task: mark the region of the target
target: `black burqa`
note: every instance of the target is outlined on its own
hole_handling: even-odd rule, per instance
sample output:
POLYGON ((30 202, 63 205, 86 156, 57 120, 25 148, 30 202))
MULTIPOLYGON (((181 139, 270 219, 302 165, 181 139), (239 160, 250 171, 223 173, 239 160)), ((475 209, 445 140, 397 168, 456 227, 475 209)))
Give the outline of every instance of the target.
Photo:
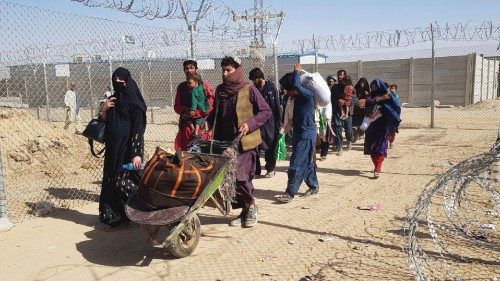
POLYGON ((128 70, 120 67, 113 73, 112 77, 115 101, 115 106, 109 109, 106 115, 106 127, 104 136, 106 149, 104 159, 104 164, 102 186, 99 203, 99 219, 101 222, 111 226, 117 226, 122 222, 128 220, 124 210, 124 203, 127 198, 126 193, 122 190, 124 182, 130 182, 127 177, 131 174, 122 170, 122 165, 130 162, 136 156, 143 158, 144 146, 144 135, 146 124, 146 105, 138 87, 128 70), (117 77, 126 83, 116 82, 117 77))

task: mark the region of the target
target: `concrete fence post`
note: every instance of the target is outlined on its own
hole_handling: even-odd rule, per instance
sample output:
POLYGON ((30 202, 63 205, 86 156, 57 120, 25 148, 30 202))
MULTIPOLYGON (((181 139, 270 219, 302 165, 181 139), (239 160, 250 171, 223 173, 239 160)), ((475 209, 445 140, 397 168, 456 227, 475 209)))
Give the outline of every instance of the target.
POLYGON ((466 106, 473 103, 474 87, 474 74, 475 76, 474 67, 474 54, 470 54, 468 55, 467 56, 467 67, 466 80, 465 95, 464 106, 466 106))
POLYGON ((480 83, 480 102, 484 101, 483 100, 483 95, 484 71, 484 56, 485 55, 481 54, 481 69, 480 76, 481 74, 480 83))
POLYGON ((490 59, 486 59, 487 66, 486 87, 486 98, 484 99, 492 99, 492 97, 490 97, 490 64, 491 60, 490 59))

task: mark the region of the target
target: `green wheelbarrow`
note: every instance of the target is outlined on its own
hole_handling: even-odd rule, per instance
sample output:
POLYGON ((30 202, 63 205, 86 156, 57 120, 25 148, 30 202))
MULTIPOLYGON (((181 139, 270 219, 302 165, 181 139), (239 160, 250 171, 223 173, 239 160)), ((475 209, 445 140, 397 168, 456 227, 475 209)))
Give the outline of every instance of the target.
POLYGON ((179 206, 150 211, 145 203, 136 196, 132 196, 125 205, 125 210, 129 219, 139 224, 145 231, 151 243, 154 247, 164 249, 166 253, 177 258, 182 258, 190 255, 195 249, 199 242, 201 235, 201 224, 197 213, 205 206, 217 208, 224 215, 228 215, 231 211, 231 198, 220 189, 222 183, 227 173, 229 173, 230 165, 231 160, 235 161, 235 156, 231 157, 227 156, 222 153, 227 147, 237 147, 240 138, 239 137, 233 142, 201 141, 196 142, 196 152, 182 152, 188 156, 198 154, 212 162, 213 167, 213 171, 208 182, 203 188, 199 196, 192 204, 179 206))

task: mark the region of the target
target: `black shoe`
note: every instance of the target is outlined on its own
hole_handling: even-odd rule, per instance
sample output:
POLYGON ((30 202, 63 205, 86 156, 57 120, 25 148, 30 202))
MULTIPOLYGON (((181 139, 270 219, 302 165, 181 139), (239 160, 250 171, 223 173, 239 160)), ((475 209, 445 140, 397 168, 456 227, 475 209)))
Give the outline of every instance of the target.
POLYGON ((258 222, 258 209, 256 205, 254 203, 247 211, 245 220, 243 223, 243 227, 247 228, 252 227, 258 222))
POLYGON ((318 193, 318 189, 309 189, 300 197, 308 197, 314 195, 316 195, 318 193))
POLYGON ((262 177, 265 178, 270 178, 276 175, 274 174, 277 172, 273 171, 269 171, 262 177))
POLYGON ((243 209, 237 218, 233 220, 228 224, 231 226, 243 226, 246 220, 246 216, 247 216, 248 209, 243 209))
POLYGON ((284 194, 277 197, 277 200, 282 203, 290 203, 293 199, 293 197, 287 193, 284 194))

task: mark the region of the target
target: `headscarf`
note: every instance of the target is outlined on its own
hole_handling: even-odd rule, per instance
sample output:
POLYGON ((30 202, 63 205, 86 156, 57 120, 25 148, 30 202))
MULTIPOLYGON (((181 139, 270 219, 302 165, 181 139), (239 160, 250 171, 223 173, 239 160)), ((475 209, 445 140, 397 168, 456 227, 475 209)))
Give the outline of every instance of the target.
MULTIPOLYGON (((388 125, 392 127, 397 127, 401 121, 400 114, 401 108, 396 101, 394 95, 389 95, 389 100, 386 100, 380 103, 381 105, 381 111, 386 120, 388 125)), ((371 93, 372 98, 378 97, 388 93, 388 90, 383 81, 379 79, 374 79, 371 84, 376 84, 379 88, 371 93)))
POLYGON ((388 90, 384 83, 381 79, 376 79, 372 81, 370 85, 374 85, 373 84, 377 85, 378 89, 375 91, 371 92, 371 96, 374 97, 381 96, 388 93, 388 90))
POLYGON ((240 66, 236 68, 234 72, 230 74, 223 78, 222 88, 225 93, 230 94, 234 94, 238 93, 240 89, 244 87, 247 83, 245 80, 244 75, 243 66, 240 65, 240 66))
POLYGON ((147 108, 143 97, 135 81, 131 76, 130 71, 123 67, 119 67, 113 72, 112 77, 112 82, 114 91, 114 95, 117 100, 117 104, 119 107, 126 108, 125 105, 137 105, 145 114, 147 108), (126 82, 125 86, 121 83, 115 81, 117 76, 126 82))
POLYGON ((366 78, 363 77, 359 79, 359 80, 355 86, 355 89, 359 99, 365 99, 366 97, 366 92, 370 93, 370 86, 366 78), (361 85, 362 82, 364 85, 365 86, 361 87, 360 83, 361 85))

